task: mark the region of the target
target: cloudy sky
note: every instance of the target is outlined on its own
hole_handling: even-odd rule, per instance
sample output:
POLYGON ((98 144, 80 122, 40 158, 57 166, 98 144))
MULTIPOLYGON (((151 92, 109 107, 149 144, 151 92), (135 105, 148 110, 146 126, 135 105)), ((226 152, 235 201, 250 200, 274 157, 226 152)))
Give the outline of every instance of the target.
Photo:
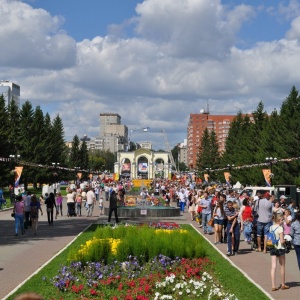
POLYGON ((160 132, 162 128, 166 132, 171 148, 186 137, 189 113, 197 113, 208 105, 211 114, 236 114, 240 109, 244 114, 255 110, 259 101, 263 101, 267 112, 280 107, 282 102, 288 95, 293 85, 300 90, 300 1, 292 0, 141 0, 21 0, 0 0, 0 42, 1 46, 0 65, 1 79, 13 81, 21 86, 21 104, 28 100, 35 106, 40 105, 44 112, 49 112, 52 117, 59 113, 63 121, 67 140, 71 140, 74 135, 95 137, 99 135, 99 113, 115 112, 121 115, 123 123, 131 130, 150 127, 148 133, 135 131, 130 139, 137 141, 151 140, 156 148, 164 148, 164 139, 160 132))

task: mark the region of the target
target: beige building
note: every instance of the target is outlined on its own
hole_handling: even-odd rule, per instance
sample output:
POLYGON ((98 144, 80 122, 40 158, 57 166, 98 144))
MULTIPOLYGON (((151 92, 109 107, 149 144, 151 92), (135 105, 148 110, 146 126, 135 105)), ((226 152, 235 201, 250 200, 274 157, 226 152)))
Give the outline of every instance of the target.
POLYGON ((184 139, 184 142, 179 144, 178 145, 178 161, 185 164, 187 166, 188 166, 187 151, 187 139, 184 139))
POLYGON ((119 151, 123 151, 127 149, 128 141, 128 127, 121 124, 121 116, 116 113, 100 113, 100 135, 97 139, 98 143, 102 148, 104 150, 108 150, 114 153, 119 151))

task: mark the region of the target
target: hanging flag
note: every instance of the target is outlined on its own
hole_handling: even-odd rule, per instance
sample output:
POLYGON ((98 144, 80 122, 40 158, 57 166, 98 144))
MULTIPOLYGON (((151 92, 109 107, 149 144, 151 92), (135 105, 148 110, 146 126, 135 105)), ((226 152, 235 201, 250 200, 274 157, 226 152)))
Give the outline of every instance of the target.
POLYGON ((231 186, 230 179, 231 175, 230 172, 224 172, 224 175, 227 186, 230 187, 231 186))
POLYGON ((271 173, 271 170, 269 169, 262 169, 262 170, 266 184, 267 187, 270 187, 271 185, 271 175, 270 177, 271 173))
POLYGON ((94 174, 89 174, 90 181, 91 179, 92 181, 93 175, 94 174))
POLYGON ((15 183, 14 187, 17 188, 19 187, 20 178, 22 173, 23 167, 21 166, 17 167, 15 167, 15 183))
POLYGON ((81 179, 82 175, 82 173, 80 172, 76 174, 78 175, 77 176, 79 180, 81 179))
POLYGON ((209 182, 209 174, 205 173, 207 174, 204 174, 204 181, 207 185, 209 182))

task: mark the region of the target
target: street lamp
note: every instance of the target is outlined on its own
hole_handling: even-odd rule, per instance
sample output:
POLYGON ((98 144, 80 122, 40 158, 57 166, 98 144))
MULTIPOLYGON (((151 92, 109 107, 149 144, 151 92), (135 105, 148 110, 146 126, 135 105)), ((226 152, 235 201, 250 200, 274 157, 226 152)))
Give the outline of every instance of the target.
POLYGON ((236 165, 232 164, 227 164, 226 168, 227 167, 229 171, 229 175, 228 173, 226 174, 224 173, 226 184, 229 186, 227 187, 232 187, 231 182, 232 174, 231 176, 231 172, 232 168, 236 165))
POLYGON ((57 170, 57 166, 59 166, 59 163, 55 162, 52 162, 52 164, 54 168, 54 174, 53 172, 54 178, 54 182, 55 180, 54 185, 54 195, 56 195, 57 178, 58 176, 57 170))
POLYGON ((205 183, 206 181, 208 185, 209 184, 209 180, 210 176, 211 168, 207 168, 209 167, 205 168, 206 171, 208 175, 207 180, 206 179, 205 177, 205 183))
POLYGON ((267 164, 268 162, 270 166, 270 184, 272 184, 272 179, 274 176, 272 167, 274 163, 277 163, 277 159, 276 157, 272 158, 274 157, 266 157, 267 164))
POLYGON ((16 161, 20 159, 21 157, 21 155, 17 154, 19 155, 11 155, 13 154, 9 155, 11 163, 11 170, 12 168, 11 172, 13 173, 13 183, 12 185, 13 189, 13 193, 14 195, 15 183, 15 167, 16 161))
POLYGON ((133 130, 130 130, 130 133, 128 137, 128 144, 127 151, 130 151, 131 149, 130 141, 131 137, 131 135, 135 132, 139 131, 143 132, 147 132, 150 128, 148 127, 144 127, 146 128, 141 128, 133 130))
POLYGON ((80 169, 80 167, 74 167, 75 173, 75 177, 74 184, 77 185, 77 173, 80 169))

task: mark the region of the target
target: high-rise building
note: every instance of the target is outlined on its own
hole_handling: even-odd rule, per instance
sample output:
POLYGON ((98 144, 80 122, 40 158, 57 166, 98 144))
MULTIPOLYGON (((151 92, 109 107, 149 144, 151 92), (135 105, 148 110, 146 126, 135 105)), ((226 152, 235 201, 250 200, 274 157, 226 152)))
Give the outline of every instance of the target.
POLYGON ((127 149, 128 139, 128 127, 121 124, 121 116, 116 113, 100 113, 100 135, 98 139, 97 137, 98 142, 101 141, 103 151, 104 150, 109 150, 114 153, 119 151, 123 151, 127 149))
POLYGON ((186 166, 188 165, 187 161, 188 163, 187 156, 187 138, 186 140, 185 138, 183 143, 179 143, 178 146, 178 161, 185 164, 186 166))
POLYGON ((18 106, 20 106, 20 86, 12 82, 5 80, 1 80, 0 83, 0 94, 3 94, 6 102, 6 105, 9 105, 11 102, 13 98, 18 106))
POLYGON ((226 139, 227 138, 231 123, 236 116, 237 115, 210 115, 208 111, 202 111, 197 114, 190 114, 188 126, 187 131, 187 152, 188 168, 192 169, 196 168, 197 153, 200 145, 201 145, 201 140, 204 130, 207 128, 210 133, 213 129, 216 134, 220 152, 224 152, 226 139))

